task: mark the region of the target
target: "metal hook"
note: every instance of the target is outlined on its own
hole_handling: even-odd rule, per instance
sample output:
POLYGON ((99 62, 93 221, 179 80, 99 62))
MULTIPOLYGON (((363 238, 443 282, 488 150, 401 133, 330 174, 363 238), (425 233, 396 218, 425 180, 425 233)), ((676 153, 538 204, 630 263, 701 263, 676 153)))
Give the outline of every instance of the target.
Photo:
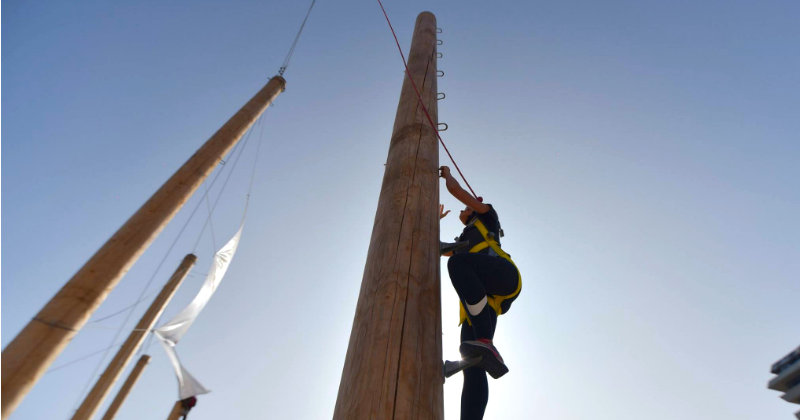
POLYGON ((437 40, 437 45, 443 45, 443 40, 437 40))
POLYGON ((437 93, 437 98, 437 100, 440 100, 445 99, 446 96, 445 93, 441 92, 439 93, 437 93), (442 96, 438 96, 438 95, 440 95, 442 96))
POLYGON ((438 53, 436 54, 437 58, 442 58, 443 56, 443 54, 442 53, 438 53))
POLYGON ((442 29, 437 27, 436 29, 436 33, 442 33, 442 29))
POLYGON ((445 123, 438 123, 437 125, 437 131, 446 131, 448 129, 448 125, 445 123), (438 128, 438 126, 440 126, 443 125, 446 127, 443 129, 438 128))
POLYGON ((437 77, 442 77, 444 76, 444 72, 440 70, 438 70, 437 73, 437 77))

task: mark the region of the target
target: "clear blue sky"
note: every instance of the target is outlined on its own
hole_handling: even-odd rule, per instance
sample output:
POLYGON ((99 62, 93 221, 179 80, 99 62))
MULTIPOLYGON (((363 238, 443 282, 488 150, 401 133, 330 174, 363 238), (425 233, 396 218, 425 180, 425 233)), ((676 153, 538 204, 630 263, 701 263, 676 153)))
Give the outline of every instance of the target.
MULTIPOLYGON (((788 419, 797 409, 766 388, 770 365, 800 343, 798 313, 800 290, 800 164, 800 63, 796 1, 387 1, 386 8, 407 51, 416 15, 425 9, 435 13, 443 31, 440 121, 450 124, 444 137, 475 190, 496 206, 507 235, 504 244, 522 270, 526 287, 509 314, 501 318, 496 340, 512 372, 492 386, 487 418, 523 419, 704 420, 788 419)), ((277 71, 310 2, 286 1, 2 2, 2 246, 2 343, 4 347, 67 279, 224 121, 277 71)), ((325 419, 332 415, 365 259, 402 77, 402 64, 376 1, 318 1, 286 76, 288 87, 269 111, 249 216, 238 253, 217 294, 178 347, 184 364, 212 393, 201 397, 191 419, 270 418, 325 419)), ((67 419, 97 361, 96 357, 45 375, 12 419, 67 419)), ((154 358, 118 419, 165 418, 177 394, 175 377, 160 347, 151 347, 154 358)), ((182 211, 96 312, 98 318, 134 302, 190 212, 182 211)), ((234 234, 240 218, 255 142, 247 149, 212 220, 218 245, 234 234)), ((58 366, 104 347, 122 321, 119 316, 83 329, 53 366, 58 366)), ((164 315, 175 315, 196 293, 212 257, 211 235, 201 239, 198 265, 164 315)), ((445 356, 457 357, 456 299, 445 271, 442 276, 445 356)), ((157 290, 195 242, 203 219, 194 218, 149 290, 157 290)), ((456 378, 445 385, 447 419, 457 418, 461 380, 456 378)), ((442 238, 453 238, 461 228, 452 214, 442 221, 442 238)), ((457 205, 450 196, 441 197, 448 210, 457 205)), ((145 311, 141 304, 127 328, 145 311)))

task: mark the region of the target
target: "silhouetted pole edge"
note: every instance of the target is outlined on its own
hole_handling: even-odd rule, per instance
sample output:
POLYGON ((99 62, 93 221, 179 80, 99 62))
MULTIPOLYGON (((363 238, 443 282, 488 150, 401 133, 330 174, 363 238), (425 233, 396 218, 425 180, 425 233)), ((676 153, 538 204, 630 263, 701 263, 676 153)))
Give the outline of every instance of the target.
POLYGON ((142 355, 123 384, 119 391, 102 418, 102 420, 113 420, 132 389, 134 387, 151 358, 149 355, 142 355))
POLYGON ((285 89, 286 80, 276 75, 210 138, 89 260, 62 288, 7 346, 2 353, 2 420, 8 418, 25 396, 119 281, 221 160, 233 147, 273 100, 285 89))
MULTIPOLYGON (((435 133, 419 105, 419 100, 407 76, 401 92, 366 263, 333 418, 340 420, 395 419, 444 420, 441 326, 441 305, 438 203, 438 145, 435 133)), ((438 121, 436 94, 436 23, 434 14, 423 12, 417 17, 408 63, 409 71, 434 122, 438 121)))
POLYGON ((71 420, 87 420, 91 419, 100 406, 123 371, 138 349, 185 278, 194 266, 197 260, 196 255, 188 254, 182 261, 179 266, 159 293, 114 357, 88 394, 73 416, 71 420))

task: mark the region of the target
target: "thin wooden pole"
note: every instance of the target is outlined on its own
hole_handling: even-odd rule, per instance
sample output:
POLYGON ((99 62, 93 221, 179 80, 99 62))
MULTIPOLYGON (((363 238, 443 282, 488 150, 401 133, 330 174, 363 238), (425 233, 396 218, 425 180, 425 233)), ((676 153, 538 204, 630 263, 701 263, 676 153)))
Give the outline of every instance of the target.
MULTIPOLYGON (((410 81, 406 76, 401 92, 365 268, 333 419, 406 419, 444 419, 441 326, 441 307, 438 202, 438 146, 435 132, 424 115, 410 81)), ((436 21, 433 13, 423 12, 417 17, 408 63, 410 73, 434 122, 438 120, 436 97, 436 21)))
POLYGON ((102 420, 113 420, 132 389, 135 385, 151 358, 149 355, 142 355, 123 384, 118 393, 102 418, 102 420))
POLYGON ((87 420, 91 419, 102 403, 125 368, 136 352, 179 287, 196 263, 198 257, 188 253, 142 317, 86 397, 73 416, 71 420, 87 420))
POLYGON ((2 351, 2 419, 6 419, 21 402, 24 397, 124 275, 183 205, 268 106, 285 88, 285 79, 276 75, 213 135, 86 263, 2 351))
POLYGON ((183 410, 182 402, 180 400, 175 403, 169 415, 167 420, 179 420, 182 414, 183 410))

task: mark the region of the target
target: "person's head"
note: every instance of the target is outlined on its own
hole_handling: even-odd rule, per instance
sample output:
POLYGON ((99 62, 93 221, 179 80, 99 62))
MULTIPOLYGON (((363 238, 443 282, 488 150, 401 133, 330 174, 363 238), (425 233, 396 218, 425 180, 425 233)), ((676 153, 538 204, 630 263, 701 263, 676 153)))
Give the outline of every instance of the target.
POLYGON ((466 208, 460 212, 459 217, 459 218, 465 226, 473 216, 474 211, 471 207, 467 206, 466 207, 466 208))
MULTIPOLYGON (((475 210, 468 206, 466 206, 465 209, 460 212, 459 217, 459 218, 465 226, 470 220, 471 220, 474 215, 476 215, 475 210)), ((482 203, 483 201, 483 197, 477 197, 477 200, 482 203)))

